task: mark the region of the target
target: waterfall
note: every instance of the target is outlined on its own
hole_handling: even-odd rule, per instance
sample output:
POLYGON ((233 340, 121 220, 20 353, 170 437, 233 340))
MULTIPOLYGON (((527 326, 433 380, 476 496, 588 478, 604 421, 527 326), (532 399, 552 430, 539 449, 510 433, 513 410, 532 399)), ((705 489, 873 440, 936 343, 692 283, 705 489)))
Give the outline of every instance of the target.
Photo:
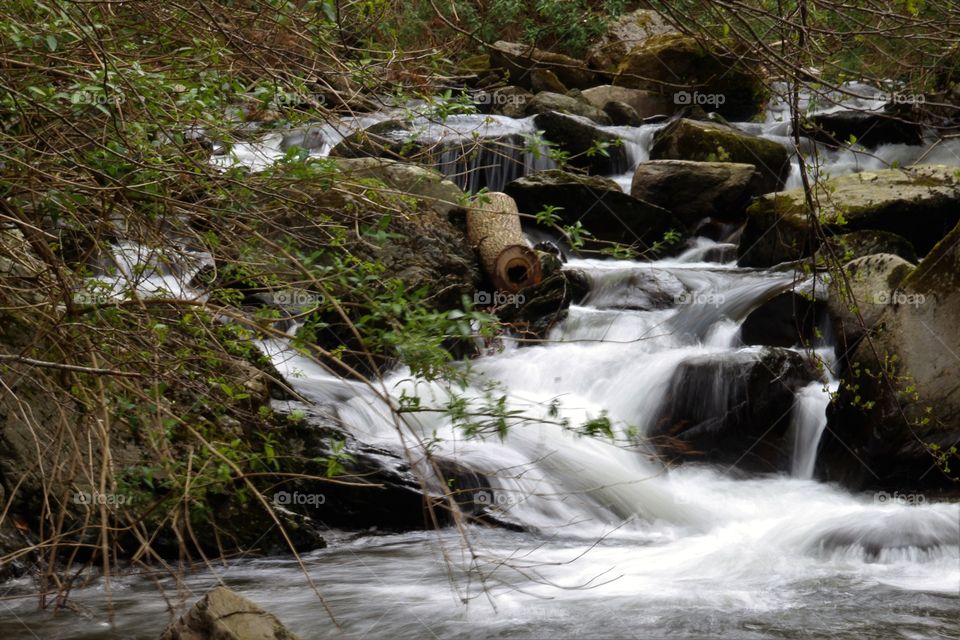
MULTIPOLYGON (((765 299, 794 287, 803 290, 793 273, 747 269, 706 260, 724 246, 701 238, 679 257, 652 262, 571 259, 566 268, 583 271, 590 290, 542 344, 520 348, 507 343, 502 351, 462 364, 466 387, 418 379, 401 367, 373 387, 337 377, 275 338, 258 344, 303 401, 275 400, 279 411, 303 410, 307 418, 327 411, 358 441, 400 456, 439 492, 425 453, 457 463, 489 480, 488 507, 522 531, 479 527, 398 534, 329 532, 333 545, 303 555, 303 566, 331 604, 343 628, 317 624, 316 596, 290 558, 261 558, 195 572, 167 585, 202 592, 225 578, 307 638, 365 637, 385 618, 396 637, 673 637, 686 639, 760 637, 940 637, 955 632, 960 572, 960 507, 914 494, 857 495, 811 480, 835 378, 803 381, 788 404, 783 473, 744 477, 725 464, 674 464, 657 456, 649 438, 666 412, 702 425, 737 408, 741 367, 757 361, 761 349, 739 345, 740 323, 765 299), (499 400, 510 418, 506 433, 467 433, 444 410, 454 398, 479 411, 499 400), (613 433, 587 436, 577 426, 605 414, 613 433), (400 397, 416 395, 427 412, 395 414, 400 397)), ((441 123, 419 119, 420 136, 437 144, 439 168, 466 189, 500 188, 511 179, 549 165, 527 145, 533 122, 493 116, 454 116, 441 123)), ((115 296, 130 288, 145 293, 197 296, 188 282, 210 257, 185 251, 161 254, 138 245, 122 244, 97 273, 115 296)), ((115 579, 114 608, 102 610, 100 585, 79 586, 70 594, 73 604, 111 621, 125 638, 155 638, 168 605, 154 595, 153 577, 115 579)), ((900 159, 960 165, 960 140, 932 147, 893 145, 875 150, 876 159, 855 149, 821 150, 822 172, 838 175, 900 159)), ((45 638, 73 634, 76 619, 33 611, 33 583, 23 582, 24 597, 9 597, 6 606, 17 621, 0 621, 0 637, 22 635, 24 619, 45 638)), ((283 155, 283 135, 272 133, 213 160, 223 168, 240 162, 257 171, 283 155)), ((646 159, 658 124, 636 128, 606 127, 622 136, 631 166, 646 159)), ((395 115, 396 111, 321 126, 325 144, 310 153, 322 157, 349 132, 395 115)), ((764 122, 737 125, 790 146, 784 104, 773 103, 764 122)), ((829 331, 813 351, 829 372, 835 370, 829 331)), ((810 358, 807 349, 785 350, 795 358, 810 358)), ((629 192, 630 172, 614 177, 629 192)))
POLYGON ((823 432, 827 424, 826 410, 830 400, 830 393, 835 392, 839 384, 835 382, 825 389, 823 383, 814 382, 798 392, 792 416, 791 431, 793 447, 791 466, 791 473, 795 478, 808 479, 813 477, 817 449, 823 432))

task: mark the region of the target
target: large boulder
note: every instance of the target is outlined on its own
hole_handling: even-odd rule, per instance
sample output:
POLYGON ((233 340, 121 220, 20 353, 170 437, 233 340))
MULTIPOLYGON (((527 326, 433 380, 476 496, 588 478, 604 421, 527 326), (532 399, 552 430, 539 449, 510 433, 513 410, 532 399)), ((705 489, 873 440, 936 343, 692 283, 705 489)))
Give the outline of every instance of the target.
POLYGON ((610 117, 599 108, 593 106, 590 102, 561 94, 544 91, 537 94, 532 100, 528 101, 525 108, 527 115, 541 114, 551 112, 557 112, 582 116, 602 125, 608 125, 612 124, 610 117))
POLYGON ((897 288, 904 278, 912 272, 916 266, 898 256, 890 254, 876 254, 855 259, 845 264, 831 281, 829 291, 828 308, 834 323, 834 334, 843 352, 876 324, 882 313, 897 294, 897 288))
POLYGON ((353 179, 370 178, 379 180, 399 193, 410 195, 422 200, 444 218, 455 208, 463 205, 464 193, 454 183, 446 179, 438 172, 427 167, 380 158, 336 159, 336 166, 344 177, 353 179))
POLYGON ((587 60, 592 68, 613 74, 625 56, 633 49, 653 36, 673 32, 672 26, 668 24, 660 14, 654 11, 640 9, 621 16, 609 25, 606 33, 589 50, 587 60))
POLYGON ((726 352, 690 358, 680 364, 673 375, 667 395, 659 411, 659 417, 648 435, 665 456, 681 461, 700 461, 734 466, 746 470, 762 472, 775 472, 789 469, 790 444, 786 442, 796 391, 819 378, 816 370, 808 360, 797 352, 786 349, 770 348, 753 351, 726 352))
POLYGON ((299 636, 292 633, 272 614, 264 610, 249 600, 225 587, 217 587, 209 592, 186 613, 167 628, 160 637, 160 640, 299 640, 299 636))
POLYGON ((601 129, 588 120, 555 112, 537 114, 534 119, 537 129, 543 131, 545 139, 555 144, 558 149, 569 154, 568 162, 571 166, 589 170, 593 173, 604 175, 616 175, 628 170, 628 162, 626 152, 619 137, 601 129), (606 148, 601 152, 597 152, 598 142, 606 148))
POLYGON ((497 312, 499 318, 510 325, 513 333, 522 344, 525 339, 530 339, 535 346, 541 344, 555 325, 566 317, 569 306, 580 302, 589 292, 589 281, 583 272, 575 269, 565 270, 558 269, 543 278, 542 283, 525 289, 514 298, 516 304, 506 306, 497 312))
POLYGON ((610 102, 618 102, 626 104, 633 108, 642 120, 653 116, 673 114, 676 110, 676 105, 671 98, 650 91, 610 85, 601 85, 583 91, 581 96, 598 109, 605 109, 610 102))
POLYGON ((318 150, 322 148, 324 141, 322 130, 318 127, 314 126, 295 128, 284 132, 280 146, 280 150, 287 151, 295 147, 307 150, 318 150))
POLYGON ((509 86, 503 86, 480 92, 476 95, 476 102, 482 112, 489 112, 514 118, 520 118, 525 117, 527 104, 535 95, 523 87, 509 86))
POLYGON ((420 146, 413 141, 414 132, 410 124, 401 120, 387 120, 372 125, 349 135, 335 145, 330 152, 331 157, 351 158, 374 157, 384 157, 393 159, 404 160, 414 156, 421 151, 420 146))
POLYGON ((561 54, 544 51, 528 45, 503 41, 498 41, 489 47, 491 65, 501 69, 508 74, 508 82, 529 89, 532 85, 531 71, 535 69, 544 69, 553 72, 562 84, 569 88, 584 89, 597 84, 595 73, 588 68, 585 62, 561 54))
MULTIPOLYGON (((579 223, 599 241, 620 243, 635 246, 639 251, 647 252, 670 231, 683 231, 685 226, 667 210, 624 194, 616 183, 609 179, 575 174, 557 170, 548 170, 529 175, 513 182, 506 187, 505 192, 513 197, 522 213, 534 215, 550 206, 561 207, 555 212, 565 226, 579 223)), ((599 243, 587 243, 587 248, 600 248, 599 243)))
POLYGON ((812 295, 805 295, 792 291, 787 291, 775 295, 762 303, 748 314, 740 328, 739 339, 742 344, 781 347, 813 346, 824 329, 828 326, 826 304, 812 295))
POLYGON ((530 81, 531 89, 534 93, 549 92, 566 95, 568 89, 557 76, 554 72, 548 69, 535 68, 530 71, 530 81))
POLYGON ((856 488, 924 489, 931 487, 956 487, 957 459, 950 447, 960 447, 960 333, 957 329, 957 319, 960 315, 960 225, 937 245, 913 272, 908 273, 886 299, 887 305, 877 321, 870 340, 865 338, 848 359, 837 399, 831 404, 827 431, 819 448, 818 471, 820 477, 856 488), (937 461, 942 453, 952 469, 948 474, 937 461))
POLYGON ((783 146, 773 141, 755 136, 717 122, 679 118, 656 133, 650 153, 650 159, 668 159, 707 162, 726 162, 752 164, 760 173, 763 181, 755 186, 766 194, 781 189, 790 173, 789 154, 783 146))
POLYGON ((692 226, 706 217, 725 222, 741 222, 745 217, 746 207, 753 198, 764 193, 764 181, 760 172, 751 164, 716 162, 700 162, 680 160, 655 160, 639 163, 632 180, 631 194, 635 197, 669 209, 683 222, 692 226))
POLYGON ((854 137, 857 143, 868 148, 874 148, 886 144, 911 144, 918 145, 923 142, 923 132, 920 123, 907 121, 892 114, 853 110, 841 110, 813 115, 810 119, 812 126, 804 127, 803 133, 807 136, 831 146, 842 146, 847 144, 854 137))
POLYGON ((916 250, 910 242, 901 236, 890 232, 873 230, 861 230, 843 234, 830 236, 821 243, 815 254, 817 265, 838 266, 857 258, 880 253, 897 255, 907 261, 916 264, 919 260, 916 254, 916 250))
POLYGON ((619 126, 640 127, 643 123, 643 119, 634 108, 624 102, 612 101, 605 104, 603 109, 604 113, 609 117, 613 125, 619 126))
POLYGON ((758 113, 765 99, 765 91, 759 77, 747 68, 741 58, 730 53, 713 52, 705 48, 695 38, 677 33, 666 33, 653 36, 631 50, 618 64, 615 84, 633 88, 653 90, 673 97, 675 103, 708 105, 731 120, 747 120, 758 113), (687 85, 682 89, 676 89, 678 81, 687 85))
MULTIPOLYGON (((910 168, 869 171, 831 179, 824 185, 820 199, 820 222, 826 235, 834 235, 863 230, 877 230, 895 233, 907 239, 922 257, 960 220, 960 180, 957 176, 957 168, 943 165, 918 165, 910 168)), ((763 267, 807 257, 819 247, 819 241, 813 239, 803 189, 798 189, 760 197, 748 209, 748 218, 741 238, 739 260, 741 266, 763 267)))

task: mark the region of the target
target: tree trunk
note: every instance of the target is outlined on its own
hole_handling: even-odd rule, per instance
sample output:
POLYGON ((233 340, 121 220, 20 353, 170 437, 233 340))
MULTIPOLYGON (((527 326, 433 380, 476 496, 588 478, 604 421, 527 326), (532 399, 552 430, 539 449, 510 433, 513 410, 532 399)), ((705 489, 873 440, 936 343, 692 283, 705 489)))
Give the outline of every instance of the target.
POLYGON ((542 277, 539 258, 534 250, 528 247, 523 237, 517 205, 511 197, 503 193, 494 192, 483 195, 485 202, 476 202, 467 211, 467 230, 469 242, 479 253, 481 265, 498 290, 514 293, 540 282, 542 277))

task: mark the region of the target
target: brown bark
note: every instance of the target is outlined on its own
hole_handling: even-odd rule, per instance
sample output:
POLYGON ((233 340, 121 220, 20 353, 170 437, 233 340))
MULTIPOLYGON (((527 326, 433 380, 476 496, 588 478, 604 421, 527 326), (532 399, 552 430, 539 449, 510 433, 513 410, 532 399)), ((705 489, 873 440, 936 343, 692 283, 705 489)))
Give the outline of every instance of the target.
POLYGON ((482 267, 498 290, 514 293, 540 282, 542 278, 540 261, 535 251, 528 247, 523 237, 517 205, 511 197, 503 193, 494 192, 483 195, 484 201, 475 203, 467 212, 467 225, 468 239, 479 255, 482 267))

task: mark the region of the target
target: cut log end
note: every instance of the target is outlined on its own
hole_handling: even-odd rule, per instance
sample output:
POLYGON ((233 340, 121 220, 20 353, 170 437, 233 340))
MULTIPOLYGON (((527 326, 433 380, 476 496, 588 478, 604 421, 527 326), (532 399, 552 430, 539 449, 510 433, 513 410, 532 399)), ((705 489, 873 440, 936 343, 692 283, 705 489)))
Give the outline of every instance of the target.
POLYGON ((542 279, 542 270, 538 254, 525 243, 516 202, 509 196, 498 192, 486 194, 486 202, 476 204, 467 211, 467 225, 468 239, 478 252, 482 267, 498 290, 514 294, 525 288, 539 283, 542 279))
POLYGON ((493 277, 494 285, 500 290, 513 293, 540 283, 542 279, 541 264, 538 256, 534 250, 522 245, 513 245, 505 248, 497 255, 493 277))

